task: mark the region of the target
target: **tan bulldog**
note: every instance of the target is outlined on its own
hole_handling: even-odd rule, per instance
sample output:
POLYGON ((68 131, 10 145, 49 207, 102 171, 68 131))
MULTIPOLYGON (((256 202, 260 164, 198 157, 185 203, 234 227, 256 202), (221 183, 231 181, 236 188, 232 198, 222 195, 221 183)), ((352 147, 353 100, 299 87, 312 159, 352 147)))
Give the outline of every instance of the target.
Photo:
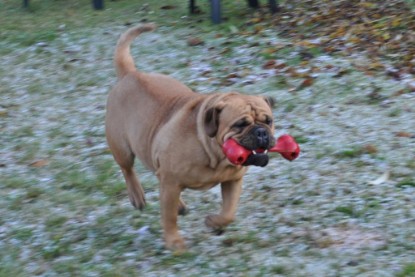
POLYGON ((253 153, 243 165, 235 165, 229 162, 222 150, 223 143, 228 139, 232 138, 247 149, 270 148, 275 144, 274 129, 271 99, 260 96, 253 96, 236 93, 224 93, 198 94, 180 82, 168 76, 155 73, 145 73, 137 70, 130 52, 130 44, 134 38, 143 32, 151 31, 156 27, 152 24, 145 24, 127 30, 120 38, 116 47, 114 60, 118 78, 118 82, 108 96, 106 119, 106 135, 109 146, 124 175, 130 200, 134 207, 143 209, 145 205, 144 191, 133 169, 134 161, 136 157, 149 169, 155 173, 160 183, 160 191, 161 219, 166 247, 175 250, 185 250, 185 242, 178 232, 177 215, 185 213, 186 207, 180 196, 183 189, 207 190, 220 183, 223 201, 220 213, 207 216, 205 222, 207 226, 216 229, 222 228, 234 221, 236 211, 242 188, 242 179, 249 165, 265 166, 269 159, 266 153, 253 153))

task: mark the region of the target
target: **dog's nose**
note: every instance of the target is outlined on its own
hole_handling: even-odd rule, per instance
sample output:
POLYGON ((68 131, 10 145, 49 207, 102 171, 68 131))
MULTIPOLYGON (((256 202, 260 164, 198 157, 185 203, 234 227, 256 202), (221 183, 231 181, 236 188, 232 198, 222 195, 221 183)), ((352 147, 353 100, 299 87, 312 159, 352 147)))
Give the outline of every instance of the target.
POLYGON ((258 144, 259 147, 266 148, 268 147, 269 139, 268 133, 266 129, 261 127, 259 127, 254 131, 254 135, 256 136, 258 144))

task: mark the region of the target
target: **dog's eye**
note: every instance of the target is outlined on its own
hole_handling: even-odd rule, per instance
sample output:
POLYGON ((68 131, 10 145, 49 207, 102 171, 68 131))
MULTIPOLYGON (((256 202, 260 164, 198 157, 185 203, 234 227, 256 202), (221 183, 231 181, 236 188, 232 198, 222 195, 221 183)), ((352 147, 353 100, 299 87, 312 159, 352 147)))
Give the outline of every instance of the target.
POLYGON ((265 120, 265 124, 266 124, 270 126, 274 123, 273 122, 272 118, 271 118, 267 116, 265 120))
POLYGON ((246 121, 248 120, 243 119, 238 121, 231 127, 238 128, 242 128, 246 127, 250 125, 250 122, 246 121))

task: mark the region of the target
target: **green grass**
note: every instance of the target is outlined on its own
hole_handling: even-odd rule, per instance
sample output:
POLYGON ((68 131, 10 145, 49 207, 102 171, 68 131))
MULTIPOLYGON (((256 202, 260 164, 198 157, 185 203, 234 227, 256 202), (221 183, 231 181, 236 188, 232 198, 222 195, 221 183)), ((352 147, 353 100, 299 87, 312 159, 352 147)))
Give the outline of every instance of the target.
POLYGON ((334 211, 337 212, 341 213, 350 217, 357 218, 362 216, 364 212, 356 209, 352 206, 339 206, 335 208, 334 211))
POLYGON ((408 177, 403 180, 399 181, 396 185, 398 187, 415 187, 415 179, 411 178, 408 177))
POLYGON ((276 266, 272 266, 271 270, 270 268, 270 273, 279 275, 283 275, 283 276, 289 273, 289 271, 286 266, 282 265, 274 265, 276 266))
POLYGON ((362 155, 363 153, 361 148, 356 147, 354 148, 342 150, 336 153, 335 152, 335 157, 338 158, 356 158, 362 155))
POLYGON ((403 111, 401 110, 403 109, 397 108, 390 110, 388 114, 389 117, 396 117, 402 114, 403 111))
POLYGON ((415 263, 409 263, 411 264, 407 264, 402 270, 402 271, 397 274, 396 273, 396 277, 408 277, 415 276, 415 263))
POLYGON ((13 231, 14 235, 15 238, 19 240, 23 241, 27 240, 31 238, 33 234, 33 230, 30 228, 20 228, 13 231))

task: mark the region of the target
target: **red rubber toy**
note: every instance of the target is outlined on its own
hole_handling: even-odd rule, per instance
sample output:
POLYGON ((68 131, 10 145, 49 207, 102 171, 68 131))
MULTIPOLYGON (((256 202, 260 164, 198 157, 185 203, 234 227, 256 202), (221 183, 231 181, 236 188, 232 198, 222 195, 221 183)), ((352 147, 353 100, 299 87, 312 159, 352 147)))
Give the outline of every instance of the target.
MULTIPOLYGON (((232 138, 225 141, 222 147, 224 153, 230 162, 236 165, 240 165, 244 164, 247 159, 251 154, 263 153, 267 151, 263 149, 258 149, 254 151, 247 149, 240 145, 232 138)), ((277 139, 276 144, 267 152, 277 152, 281 154, 284 158, 290 161, 294 160, 299 156, 300 150, 299 146, 292 136, 286 134, 281 136, 277 139)))

